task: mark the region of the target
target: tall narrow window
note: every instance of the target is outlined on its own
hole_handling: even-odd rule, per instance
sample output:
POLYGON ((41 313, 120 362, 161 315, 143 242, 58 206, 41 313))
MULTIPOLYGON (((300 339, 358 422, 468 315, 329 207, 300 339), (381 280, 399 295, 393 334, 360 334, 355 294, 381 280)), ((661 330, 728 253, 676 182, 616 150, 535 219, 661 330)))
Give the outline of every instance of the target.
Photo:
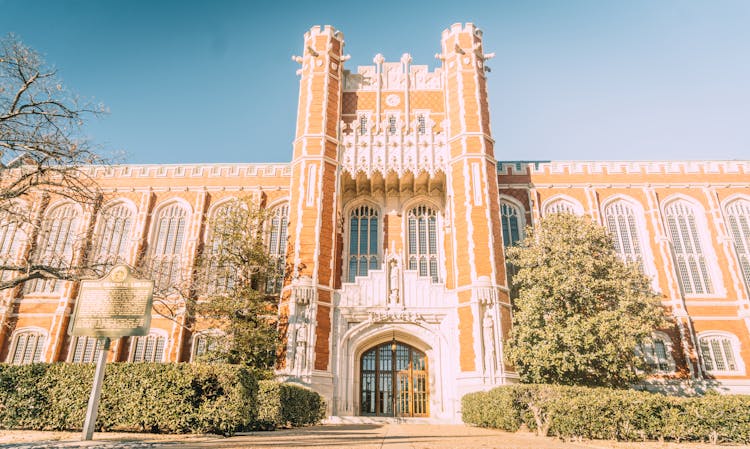
MULTIPOLYGON (((66 204, 54 208, 47 213, 43 222, 37 249, 34 256, 35 263, 42 265, 47 265, 57 269, 64 269, 70 266, 73 256, 73 251, 79 220, 77 208, 71 204, 66 204)), ((28 292, 41 293, 59 291, 62 282, 52 279, 35 279, 27 283, 28 292)))
POLYGON ((397 132, 397 126, 396 117, 392 115, 388 117, 388 134, 391 135, 395 135, 397 132))
POLYGON ((676 201, 666 206, 665 215, 668 230, 674 250, 678 271, 680 283, 685 294, 711 294, 713 289, 704 254, 703 246, 696 222, 695 211, 686 201, 676 201))
POLYGON ((606 225, 613 242, 616 251, 623 260, 636 263, 643 269, 643 256, 641 246, 641 241, 635 213, 633 207, 625 201, 618 201, 609 204, 604 211, 606 225))
POLYGON ((349 217, 349 265, 348 278, 349 282, 354 282, 356 276, 367 276, 368 270, 377 269, 379 264, 378 253, 379 220, 378 211, 371 207, 366 205, 362 205, 352 210, 349 217))
POLYGON ((273 276, 269 280, 266 287, 267 293, 279 293, 283 287, 285 268, 287 241, 288 213, 288 205, 284 204, 273 209, 270 222, 269 242, 268 246, 269 254, 275 261, 276 270, 273 276))
POLYGON ((501 204, 501 215, 503 239, 503 243, 506 248, 514 245, 522 239, 521 219, 521 215, 518 207, 510 203, 502 201, 501 204))
POLYGON ((418 134, 423 135, 426 133, 426 122, 425 117, 423 114, 419 114, 417 118, 417 130, 418 134))
MULTIPOLYGON (((7 265, 15 264, 20 246, 26 239, 26 235, 19 226, 18 222, 9 214, 2 214, 0 217, 0 264, 7 265)), ((14 275, 14 271, 2 270, 0 273, 0 280, 10 280, 14 275)))
POLYGON ((438 267, 438 247, 437 224, 437 216, 434 210, 426 206, 422 205, 409 210, 407 218, 408 260, 409 270, 417 270, 420 276, 427 276, 431 277, 433 282, 439 282, 440 278, 438 267))
POLYGON ((228 292, 235 284, 235 271, 231 265, 226 263, 227 250, 224 239, 225 230, 232 232, 234 224, 233 219, 242 219, 247 216, 234 208, 244 207, 239 203, 230 202, 215 209, 211 217, 205 253, 206 261, 205 270, 207 293, 212 294, 220 294, 228 292))
POLYGON ((735 353, 735 346, 729 337, 722 335, 708 335, 699 337, 699 344, 705 369, 710 373, 725 373, 738 372, 739 370, 736 360, 735 353))
POLYGON ((9 363, 16 365, 40 362, 42 358, 45 340, 45 335, 40 332, 28 331, 23 331, 16 334, 13 341, 12 350, 8 359, 9 363))
POLYGON ((131 344, 132 345, 129 360, 131 362, 163 362, 164 360, 165 337, 154 334, 148 334, 150 335, 138 337, 132 337, 131 344))
POLYGON ((80 336, 78 337, 74 337, 71 346, 71 351, 70 362, 77 363, 90 363, 95 362, 96 354, 102 345, 102 340, 94 337, 88 337, 80 336))
POLYGON ((731 202, 726 209, 730 233, 738 256, 741 269, 743 273, 746 285, 750 287, 750 201, 742 199, 731 202))
POLYGON ((368 122, 368 116, 365 114, 363 114, 359 116, 359 131, 360 135, 363 135, 367 134, 368 122))
POLYGON ((126 260, 128 247, 128 238, 131 232, 132 220, 132 211, 124 204, 117 204, 103 210, 100 216, 100 224, 93 247, 93 262, 98 265, 102 272, 108 272, 114 264, 125 262, 126 260))
POLYGON ((152 249, 149 264, 151 275, 155 282, 155 288, 163 292, 177 286, 180 281, 182 262, 183 241, 185 236, 187 211, 176 203, 160 210, 157 216, 155 228, 155 237, 152 242, 152 249))
MULTIPOLYGON (((500 207, 501 209, 501 223, 503 239, 503 244, 505 248, 511 247, 522 239, 522 217, 518 207, 509 202, 501 201, 500 207)), ((512 279, 516 272, 516 267, 506 260, 506 271, 508 278, 509 287, 512 283, 512 279)))

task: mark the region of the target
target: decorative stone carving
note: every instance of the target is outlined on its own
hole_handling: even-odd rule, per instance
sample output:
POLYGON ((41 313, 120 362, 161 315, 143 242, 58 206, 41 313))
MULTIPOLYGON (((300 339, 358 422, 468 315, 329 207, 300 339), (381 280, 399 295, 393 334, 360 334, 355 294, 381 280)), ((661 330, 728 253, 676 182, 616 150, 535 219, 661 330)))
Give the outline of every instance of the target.
POLYGON ((401 272, 397 258, 391 258, 389 262, 389 302, 391 306, 398 305, 402 305, 400 299, 401 272))
MULTIPOLYGON (((443 86, 442 68, 437 68, 434 72, 430 72, 427 65, 412 65, 403 63, 412 59, 403 55, 400 62, 385 63, 382 59, 377 59, 382 65, 382 90, 405 90, 408 77, 408 85, 411 90, 441 90, 443 86), (404 68, 408 68, 408 74, 404 74, 404 68)), ((377 73, 376 66, 358 66, 356 73, 344 71, 344 91, 373 91, 377 89, 377 73)))
POLYGON ((482 326, 484 349, 485 368, 491 376, 493 376, 497 366, 497 354, 495 344, 495 337, 494 320, 490 310, 487 310, 484 315, 482 326))
POLYGON ((490 306, 496 304, 498 301, 498 296, 496 288, 492 284, 490 278, 486 276, 480 276, 473 284, 472 288, 475 299, 481 304, 490 306))
POLYGON ((387 322, 403 322, 416 323, 425 321, 421 314, 412 311, 398 310, 387 310, 383 311, 376 311, 368 313, 368 323, 387 322))

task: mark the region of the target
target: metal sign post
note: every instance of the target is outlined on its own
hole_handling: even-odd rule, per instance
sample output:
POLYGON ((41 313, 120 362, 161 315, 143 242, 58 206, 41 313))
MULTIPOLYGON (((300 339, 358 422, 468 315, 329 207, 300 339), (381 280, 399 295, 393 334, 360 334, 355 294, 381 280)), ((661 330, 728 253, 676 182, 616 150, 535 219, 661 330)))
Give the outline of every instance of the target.
POLYGON ((88 403, 87 411, 84 423, 83 432, 83 440, 92 440, 98 411, 98 406, 103 382, 107 356, 109 352, 111 339, 108 337, 101 338, 102 346, 99 350, 97 356, 97 361, 91 394, 88 403))
POLYGON ((114 266, 108 274, 99 280, 88 280, 82 281, 68 332, 71 336, 85 336, 98 338, 102 344, 97 354, 97 365, 83 429, 83 440, 92 440, 103 382, 106 362, 110 347, 111 339, 127 336, 146 336, 150 328, 154 281, 134 278, 129 267, 123 264, 114 266))

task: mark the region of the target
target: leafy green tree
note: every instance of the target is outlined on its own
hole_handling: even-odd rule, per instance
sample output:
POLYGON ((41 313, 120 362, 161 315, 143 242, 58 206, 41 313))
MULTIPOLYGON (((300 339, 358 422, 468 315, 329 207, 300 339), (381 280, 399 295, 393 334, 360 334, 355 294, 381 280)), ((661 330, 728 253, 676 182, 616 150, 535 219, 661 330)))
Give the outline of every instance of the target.
POLYGON ((625 263, 619 258, 605 229, 584 217, 563 213, 544 217, 535 229, 529 229, 527 237, 520 245, 507 249, 508 260, 519 269, 512 280, 520 293, 514 304, 513 328, 506 348, 507 360, 516 366, 523 382, 597 386, 624 387, 643 378, 646 369, 645 364, 635 353, 636 346, 656 329, 667 325, 664 309, 660 305, 658 298, 651 290, 649 281, 636 264, 625 263))
POLYGON ((277 296, 269 293, 266 284, 275 280, 280 265, 269 253, 266 243, 266 232, 269 212, 256 204, 251 199, 245 198, 227 203, 214 217, 210 224, 208 245, 204 250, 193 284, 194 292, 191 296, 197 298, 193 303, 194 315, 201 321, 211 323, 223 333, 208 335, 208 350, 201 358, 205 360, 218 360, 242 364, 261 369, 269 369, 274 366, 279 338, 277 328, 277 296))

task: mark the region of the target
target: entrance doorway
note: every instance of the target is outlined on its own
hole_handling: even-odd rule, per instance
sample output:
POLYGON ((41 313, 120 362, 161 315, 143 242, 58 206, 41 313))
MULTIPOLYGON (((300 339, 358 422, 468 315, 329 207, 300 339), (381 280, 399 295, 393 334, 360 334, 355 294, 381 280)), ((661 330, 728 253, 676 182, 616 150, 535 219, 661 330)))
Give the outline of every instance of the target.
POLYGON ((427 358, 424 353, 410 346, 400 342, 392 341, 371 348, 362 355, 360 365, 360 394, 361 414, 371 416, 424 417, 429 416, 429 405, 427 358))

